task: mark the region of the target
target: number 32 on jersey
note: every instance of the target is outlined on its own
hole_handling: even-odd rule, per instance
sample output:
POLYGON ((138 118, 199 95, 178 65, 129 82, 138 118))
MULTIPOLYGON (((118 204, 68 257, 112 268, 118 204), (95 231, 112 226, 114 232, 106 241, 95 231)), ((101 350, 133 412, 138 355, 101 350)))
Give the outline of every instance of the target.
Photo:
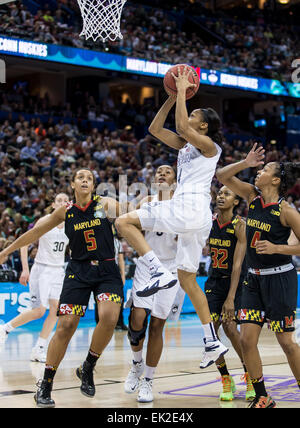
POLYGON ((228 265, 227 261, 228 257, 228 250, 226 249, 211 248, 211 252, 212 266, 214 269, 228 269, 228 265))

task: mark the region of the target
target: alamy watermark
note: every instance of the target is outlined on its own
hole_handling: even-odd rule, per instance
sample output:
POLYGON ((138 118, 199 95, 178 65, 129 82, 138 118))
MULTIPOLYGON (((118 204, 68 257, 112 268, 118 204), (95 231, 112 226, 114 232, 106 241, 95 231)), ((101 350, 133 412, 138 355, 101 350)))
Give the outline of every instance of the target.
POLYGON ((6 83, 6 65, 4 60, 0 59, 0 83, 6 83))
POLYGON ((296 59, 294 59, 291 65, 292 68, 296 68, 295 69, 291 75, 291 79, 293 83, 300 83, 300 58, 296 59))

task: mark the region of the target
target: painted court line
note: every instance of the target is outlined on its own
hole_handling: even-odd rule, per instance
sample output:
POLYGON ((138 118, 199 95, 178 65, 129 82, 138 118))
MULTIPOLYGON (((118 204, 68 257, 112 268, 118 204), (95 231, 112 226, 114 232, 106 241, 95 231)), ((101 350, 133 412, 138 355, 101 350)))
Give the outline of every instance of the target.
MULTIPOLYGON (((300 402, 300 391, 294 377, 281 375, 264 375, 267 390, 275 401, 281 401, 300 402)), ((219 397, 219 392, 215 395, 211 394, 207 394, 204 390, 206 386, 216 384, 216 391, 219 391, 220 385, 220 381, 217 379, 186 387, 160 392, 162 394, 181 396, 185 396, 217 398, 219 397)), ((241 386, 245 390, 237 390, 234 397, 244 399, 246 386, 244 382, 239 379, 239 382, 235 382, 237 387, 241 386)), ((234 373, 233 377, 237 379, 240 375, 234 373)))

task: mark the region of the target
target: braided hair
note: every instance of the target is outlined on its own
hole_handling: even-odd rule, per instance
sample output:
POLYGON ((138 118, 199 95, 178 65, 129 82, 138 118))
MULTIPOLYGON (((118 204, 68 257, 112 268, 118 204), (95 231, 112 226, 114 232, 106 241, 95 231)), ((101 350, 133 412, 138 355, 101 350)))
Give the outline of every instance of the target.
POLYGON ((280 197, 286 195, 287 191, 294 185, 298 178, 300 178, 300 162, 278 162, 276 166, 275 172, 274 176, 280 178, 279 193, 280 197))

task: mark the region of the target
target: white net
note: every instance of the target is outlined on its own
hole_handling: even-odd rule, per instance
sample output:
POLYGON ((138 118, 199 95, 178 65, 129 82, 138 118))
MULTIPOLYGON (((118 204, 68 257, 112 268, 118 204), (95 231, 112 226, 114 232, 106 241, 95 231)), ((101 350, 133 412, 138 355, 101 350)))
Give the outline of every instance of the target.
POLYGON ((95 41, 100 38, 104 42, 108 40, 116 40, 117 38, 122 39, 123 37, 120 30, 120 24, 122 11, 123 7, 127 0, 77 0, 79 5, 83 21, 83 28, 80 35, 83 36, 87 39, 91 38, 95 41))

